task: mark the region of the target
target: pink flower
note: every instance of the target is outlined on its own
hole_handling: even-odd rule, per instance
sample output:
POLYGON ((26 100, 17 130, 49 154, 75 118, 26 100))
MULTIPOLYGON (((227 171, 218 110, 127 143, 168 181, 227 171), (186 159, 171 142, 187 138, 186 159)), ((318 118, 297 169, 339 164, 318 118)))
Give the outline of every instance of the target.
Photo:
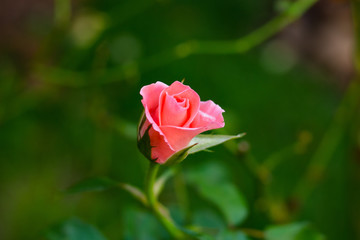
POLYGON ((211 100, 205 101, 200 101, 199 95, 188 86, 182 84, 181 82, 176 81, 169 86, 161 82, 157 82, 143 87, 140 92, 143 98, 142 103, 144 107, 144 114, 140 122, 138 132, 138 145, 140 150, 147 158, 161 164, 165 163, 173 154, 187 147, 190 141, 197 135, 208 130, 224 127, 224 120, 222 114, 225 111, 211 100))

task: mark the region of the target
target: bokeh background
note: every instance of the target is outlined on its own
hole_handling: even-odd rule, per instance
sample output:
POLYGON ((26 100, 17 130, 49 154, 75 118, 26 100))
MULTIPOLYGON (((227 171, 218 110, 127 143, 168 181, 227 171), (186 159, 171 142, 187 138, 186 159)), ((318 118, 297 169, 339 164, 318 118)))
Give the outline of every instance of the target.
POLYGON ((68 220, 91 224, 108 239, 170 239, 158 222, 127 193, 119 189, 79 194, 67 194, 63 191, 76 182, 90 177, 104 176, 142 188, 148 162, 136 149, 136 125, 142 111, 139 92, 142 86, 158 81, 170 84, 174 81, 184 79, 204 100, 211 99, 224 108, 225 128, 213 132, 224 134, 247 133, 246 137, 212 149, 213 153, 205 152, 189 156, 181 166, 183 174, 178 174, 167 183, 160 200, 169 207, 174 218, 181 223, 187 222, 212 230, 220 229, 226 225, 218 208, 198 193, 193 177, 187 178, 187 172, 206 174, 214 189, 222 187, 214 181, 221 171, 246 199, 248 215, 237 228, 260 230, 248 239, 262 238, 262 232, 267 226, 295 222, 307 222, 329 240, 360 239, 360 124, 359 91, 355 70, 355 26, 350 2, 338 0, 319 0, 297 20, 246 50, 238 51, 221 47, 224 42, 236 40, 257 29, 287 10, 294 0, 231 0, 221 1, 157 0, 89 1, 73 0, 2 0, 0 5, 0 239, 52 239, 49 230, 68 220), (192 51, 198 42, 202 51, 192 51), (208 44, 197 41, 214 41, 208 44))

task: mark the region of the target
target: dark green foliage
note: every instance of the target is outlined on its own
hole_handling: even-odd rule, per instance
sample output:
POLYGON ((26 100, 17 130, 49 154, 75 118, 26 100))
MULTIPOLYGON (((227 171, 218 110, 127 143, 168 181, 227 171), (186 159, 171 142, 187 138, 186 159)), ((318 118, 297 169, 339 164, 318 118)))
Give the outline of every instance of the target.
MULTIPOLYGON (((100 232, 109 239, 142 240, 166 240, 170 237, 156 219, 136 200, 145 201, 141 191, 148 163, 136 147, 136 125, 143 109, 139 92, 142 86, 158 81, 168 83, 185 78, 185 83, 198 92, 202 100, 211 99, 224 109, 225 128, 206 133, 229 135, 246 132, 246 138, 227 142, 206 152, 190 153, 166 183, 159 182, 160 202, 170 209, 170 213, 179 225, 197 233, 202 231, 210 235, 208 239, 239 238, 258 239, 245 229, 258 230, 269 239, 322 240, 360 239, 360 182, 359 145, 360 119, 357 90, 342 104, 350 74, 340 77, 342 64, 335 64, 341 57, 325 57, 337 46, 346 47, 351 39, 336 31, 337 21, 341 22, 341 29, 353 28, 347 1, 322 1, 299 21, 247 52, 234 52, 234 45, 229 43, 267 23, 274 15, 274 10, 282 14, 291 3, 309 4, 313 0, 281 1, 254 1, 250 0, 212 1, 169 0, 165 1, 138 0, 42 1, 6 1, 0 9, 0 240, 65 239, 84 232, 105 239, 100 232), (340 69, 340 73, 325 63, 327 59, 340 69), (328 39, 329 28, 339 39, 328 39), (325 55, 317 56, 322 46, 326 47, 325 55), (63 190, 73 185, 68 191, 76 194, 64 194, 63 190), (89 179, 74 186, 79 179, 89 179), (339 18, 338 11, 349 19, 339 18), (195 40, 204 41, 201 46, 195 40)), ((149 140, 145 135, 140 148, 147 158, 151 160, 149 140)), ((248 38, 239 45, 243 50, 252 44, 248 38)), ((292 8, 291 17, 300 13, 292 8)), ((188 151, 197 150, 199 143, 188 151)))
POLYGON ((265 232, 265 239, 268 240, 325 240, 325 237, 321 234, 316 231, 307 223, 294 223, 290 224, 277 226, 272 226, 268 228, 265 232))
POLYGON ((248 214, 248 209, 247 204, 244 197, 234 184, 230 182, 228 178, 226 177, 227 173, 224 169, 222 165, 215 163, 211 163, 209 164, 201 164, 198 168, 191 171, 187 173, 187 179, 190 184, 194 186, 202 197, 211 202, 221 211, 227 223, 232 226, 237 225, 244 221, 248 214))
POLYGON ((48 230, 45 234, 48 240, 106 240, 106 239, 95 227, 76 218, 72 218, 68 220, 63 222, 62 223, 55 226, 48 230))

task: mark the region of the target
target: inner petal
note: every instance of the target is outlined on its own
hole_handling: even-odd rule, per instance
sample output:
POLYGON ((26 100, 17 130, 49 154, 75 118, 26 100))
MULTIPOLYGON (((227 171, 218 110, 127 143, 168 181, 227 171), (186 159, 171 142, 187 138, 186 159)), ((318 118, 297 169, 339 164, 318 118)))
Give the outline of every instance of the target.
POLYGON ((187 121, 188 117, 189 100, 188 99, 171 96, 167 93, 166 92, 164 100, 162 102, 162 106, 160 115, 161 119, 161 125, 178 126, 183 126, 186 121, 187 121))
POLYGON ((174 96, 175 99, 179 106, 183 107, 184 108, 188 107, 186 106, 188 103, 188 99, 182 98, 180 98, 176 96, 174 96))

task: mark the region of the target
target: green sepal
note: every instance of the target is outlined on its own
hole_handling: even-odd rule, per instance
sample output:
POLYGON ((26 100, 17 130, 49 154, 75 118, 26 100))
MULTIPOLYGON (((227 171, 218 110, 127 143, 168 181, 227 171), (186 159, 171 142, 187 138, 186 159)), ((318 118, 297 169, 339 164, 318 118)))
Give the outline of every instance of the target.
POLYGON ((201 151, 209 151, 208 148, 218 145, 227 141, 243 137, 246 134, 244 133, 236 135, 209 135, 202 134, 198 135, 192 139, 187 147, 177 152, 168 159, 165 164, 166 165, 170 166, 171 165, 177 164, 181 162, 190 154, 192 154, 201 151))
POLYGON ((189 150, 193 147, 197 145, 197 143, 194 144, 189 146, 179 151, 174 154, 166 161, 164 165, 171 166, 177 164, 181 162, 188 156, 189 152, 189 150))
POLYGON ((195 144, 197 145, 190 149, 188 153, 191 154, 201 151, 205 151, 205 150, 209 151, 208 148, 221 144, 230 140, 237 139, 242 137, 246 134, 244 133, 236 135, 218 135, 204 134, 200 134, 195 137, 190 141, 189 145, 191 145, 195 144))
POLYGON ((143 113, 141 118, 139 122, 138 129, 137 145, 140 152, 149 160, 154 162, 158 159, 152 159, 151 154, 151 150, 153 147, 152 145, 151 147, 151 142, 149 132, 152 126, 152 124, 149 125, 142 136, 140 134, 141 130, 143 127, 146 121, 146 117, 144 113, 143 113))

